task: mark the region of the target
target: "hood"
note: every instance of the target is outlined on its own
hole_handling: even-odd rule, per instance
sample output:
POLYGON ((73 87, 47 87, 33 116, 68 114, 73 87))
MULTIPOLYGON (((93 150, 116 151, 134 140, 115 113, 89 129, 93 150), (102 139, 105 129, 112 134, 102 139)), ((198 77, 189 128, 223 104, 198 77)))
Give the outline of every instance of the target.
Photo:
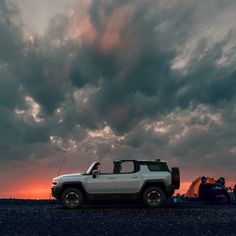
POLYGON ((68 179, 68 180, 71 179, 77 178, 75 179, 82 177, 82 174, 80 173, 74 173, 76 174, 71 174, 61 175, 54 178, 53 181, 58 181, 68 179))

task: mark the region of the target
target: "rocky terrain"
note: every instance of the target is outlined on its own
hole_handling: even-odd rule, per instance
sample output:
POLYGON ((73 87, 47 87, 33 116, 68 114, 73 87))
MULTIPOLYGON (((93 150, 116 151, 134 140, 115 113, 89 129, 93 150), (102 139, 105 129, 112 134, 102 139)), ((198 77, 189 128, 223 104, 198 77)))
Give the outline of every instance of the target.
POLYGON ((187 202, 187 203, 171 204, 160 209, 149 209, 138 203, 122 203, 118 204, 102 203, 94 203, 75 210, 68 210, 64 208, 56 201, 33 201, 11 200, 0 200, 0 235, 95 235, 203 235, 236 235, 236 204, 226 204, 211 205, 187 202))

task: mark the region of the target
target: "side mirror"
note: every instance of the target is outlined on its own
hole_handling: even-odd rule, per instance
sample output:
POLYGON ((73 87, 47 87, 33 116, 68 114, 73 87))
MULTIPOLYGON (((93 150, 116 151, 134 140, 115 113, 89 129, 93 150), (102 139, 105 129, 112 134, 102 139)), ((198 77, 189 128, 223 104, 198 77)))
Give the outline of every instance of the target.
POLYGON ((93 170, 92 172, 93 178, 95 178, 97 177, 95 176, 99 174, 99 170, 93 170))

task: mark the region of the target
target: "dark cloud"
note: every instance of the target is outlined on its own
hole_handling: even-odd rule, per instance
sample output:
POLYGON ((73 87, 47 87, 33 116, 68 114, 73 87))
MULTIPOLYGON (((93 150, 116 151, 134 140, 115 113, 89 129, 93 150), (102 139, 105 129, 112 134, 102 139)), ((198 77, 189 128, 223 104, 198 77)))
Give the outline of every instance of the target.
POLYGON ((4 0, 0 1, 0 30, 1 34, 0 41, 1 48, 0 49, 0 60, 4 63, 10 63, 17 60, 18 59, 20 59, 21 53, 20 53, 22 45, 21 38, 22 37, 22 33, 20 29, 20 24, 16 24, 17 19, 16 14, 18 13, 18 9, 9 1, 2 1, 4 0))
POLYGON ((2 159, 20 159, 32 157, 43 157, 63 151, 72 152, 85 152, 88 156, 100 159, 131 158, 154 158, 161 155, 173 165, 179 165, 186 169, 195 168, 199 170, 208 168, 216 170, 222 167, 229 168, 234 164, 235 146, 234 141, 235 135, 232 131, 235 126, 235 94, 236 90, 235 79, 235 25, 227 17, 236 6, 233 2, 222 5, 222 1, 217 1, 213 4, 209 1, 197 4, 190 1, 180 0, 176 1, 92 1, 90 5, 81 2, 79 6, 75 6, 71 14, 60 14, 52 18, 45 35, 28 34, 16 21, 17 11, 9 1, 0 1, 0 43, 5 46, 0 48, 0 107, 1 113, 0 122, 2 159), (220 17, 216 14, 220 10, 220 17))

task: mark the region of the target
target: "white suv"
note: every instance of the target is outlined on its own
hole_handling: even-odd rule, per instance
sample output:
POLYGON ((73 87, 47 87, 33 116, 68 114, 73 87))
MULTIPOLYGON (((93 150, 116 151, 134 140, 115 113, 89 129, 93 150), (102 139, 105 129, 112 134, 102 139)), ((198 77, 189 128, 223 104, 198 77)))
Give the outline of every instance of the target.
POLYGON ((60 199, 64 206, 68 208, 76 208, 82 205, 85 199, 108 198, 108 199, 119 198, 127 198, 134 197, 142 199, 148 207, 159 207, 164 203, 166 199, 173 195, 175 190, 179 188, 180 184, 180 178, 179 169, 175 167, 169 170, 167 163, 158 159, 154 161, 134 160, 122 160, 114 161, 113 173, 101 173, 100 168, 100 162, 93 162, 86 172, 82 174, 78 173, 59 176, 53 179, 52 194, 56 199, 60 199))

